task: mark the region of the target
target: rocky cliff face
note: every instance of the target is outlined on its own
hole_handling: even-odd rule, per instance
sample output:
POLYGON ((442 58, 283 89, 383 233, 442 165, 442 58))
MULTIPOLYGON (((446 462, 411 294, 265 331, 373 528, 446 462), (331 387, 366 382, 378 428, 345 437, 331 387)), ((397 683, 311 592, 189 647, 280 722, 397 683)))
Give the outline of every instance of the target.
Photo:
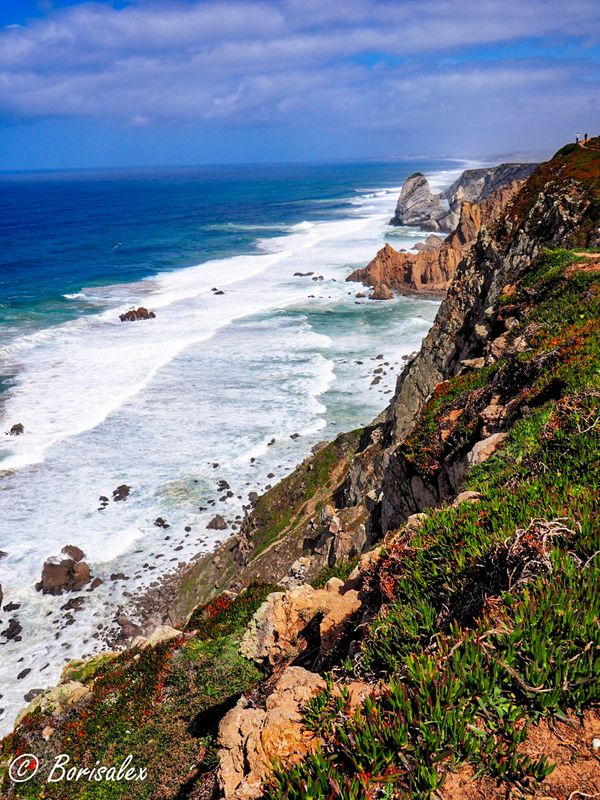
MULTIPOLYGON (((242 531, 212 555, 191 566, 170 610, 178 629, 164 627, 120 652, 66 665, 61 686, 36 696, 0 749, 3 764, 21 754, 36 753, 43 767, 27 784, 27 798, 48 798, 47 772, 58 754, 68 753, 73 765, 118 764, 129 754, 149 771, 148 782, 111 784, 110 797, 132 800, 194 798, 294 800, 311 796, 344 800, 380 796, 501 799, 525 787, 539 798, 600 793, 594 738, 597 734, 599 529, 600 399, 600 254, 576 250, 600 245, 600 152, 568 147, 532 175, 496 224, 480 229, 466 254, 421 350, 400 375, 392 404, 369 427, 343 436, 319 450, 266 495, 256 499, 242 531), (570 715, 558 738, 551 732, 570 715)), ((52 797, 62 800, 89 798, 89 780, 53 784, 52 797)), ((23 794, 0 768, 0 792, 9 800, 23 794)))
POLYGON ((368 286, 374 287, 375 293, 382 293, 388 288, 403 294, 428 294, 440 296, 448 289, 454 277, 459 263, 476 239, 482 226, 493 224, 522 185, 522 181, 515 181, 496 190, 479 203, 464 200, 460 204, 460 216, 456 228, 443 242, 436 237, 430 236, 417 253, 398 252, 387 243, 365 268, 356 270, 348 277, 347 281, 358 281, 368 286))
MULTIPOLYGON (((522 275, 544 248, 581 244, 594 247, 599 242, 597 186, 591 188, 588 168, 577 168, 568 157, 559 155, 539 169, 524 184, 506 214, 489 229, 480 229, 474 245, 468 250, 458 265, 455 277, 417 356, 405 367, 398 380, 395 394, 388 409, 385 429, 381 484, 368 490, 379 492, 382 497, 380 515, 374 523, 385 531, 396 525, 420 507, 435 504, 456 491, 466 468, 465 462, 444 468, 435 481, 421 480, 407 467, 401 448, 432 393, 442 382, 473 365, 493 364, 505 340, 505 323, 496 316, 501 293, 519 281, 522 275)), ((348 487, 349 495, 356 502, 357 494, 353 487, 348 487)))
POLYGON ((525 180, 534 170, 538 165, 534 163, 504 163, 494 167, 465 170, 459 178, 449 187, 440 194, 440 198, 453 204, 458 198, 472 202, 478 202, 504 186, 516 180, 525 180))
POLYGON ((412 225, 435 231, 453 231, 458 225, 463 201, 477 203, 483 200, 501 188, 517 181, 522 181, 532 173, 537 164, 506 163, 495 167, 467 170, 447 189, 438 195, 432 194, 427 180, 422 173, 416 173, 410 176, 403 185, 394 215, 390 221, 391 226, 412 225))

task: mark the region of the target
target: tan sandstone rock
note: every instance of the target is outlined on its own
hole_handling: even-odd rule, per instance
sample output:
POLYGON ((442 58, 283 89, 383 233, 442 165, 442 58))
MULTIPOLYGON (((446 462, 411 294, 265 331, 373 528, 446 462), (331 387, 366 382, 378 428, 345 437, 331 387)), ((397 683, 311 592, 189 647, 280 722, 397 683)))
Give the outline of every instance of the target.
POLYGON ((172 640, 182 636, 182 632, 167 625, 162 625, 155 629, 148 638, 138 637, 140 639, 133 643, 141 647, 141 649, 147 649, 172 640))
POLYGON ((310 639, 318 633, 321 652, 330 652, 344 632, 345 625, 361 604, 356 590, 349 590, 342 594, 340 590, 344 585, 332 578, 323 589, 315 589, 307 584, 296 587, 284 593, 272 593, 254 615, 242 640, 240 648, 243 655, 258 663, 273 666, 295 658, 307 648, 310 639), (319 625, 317 630, 310 628, 316 621, 319 625))
POLYGON ((36 696, 29 704, 26 708, 21 711, 17 717, 15 724, 15 729, 26 716, 38 710, 45 714, 52 714, 58 716, 62 711, 78 702, 86 697, 90 694, 90 689, 79 682, 73 681, 61 684, 36 696))
POLYGON ((476 443, 472 450, 467 455, 467 459, 469 466, 474 466, 484 462, 492 456, 501 445, 507 437, 507 434, 499 432, 485 438, 476 443))
POLYGON ((309 699, 316 693, 325 688, 325 681, 318 675, 299 667, 288 667, 282 674, 273 691, 267 698, 264 709, 254 707, 243 697, 222 720, 219 727, 218 739, 220 764, 218 774, 219 784, 226 800, 246 800, 261 796, 264 779, 269 775, 273 761, 281 761, 286 764, 293 764, 315 748, 318 743, 316 737, 305 729, 302 722, 301 710, 309 699))

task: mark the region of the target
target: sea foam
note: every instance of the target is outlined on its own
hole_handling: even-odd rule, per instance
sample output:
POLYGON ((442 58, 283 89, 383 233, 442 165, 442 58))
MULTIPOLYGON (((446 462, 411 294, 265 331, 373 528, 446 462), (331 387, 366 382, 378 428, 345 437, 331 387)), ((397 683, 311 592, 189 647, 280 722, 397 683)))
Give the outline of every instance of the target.
POLYGON ((119 608, 129 605, 125 593, 140 588, 198 553, 210 551, 221 534, 205 527, 216 510, 233 523, 250 490, 259 490, 285 476, 308 453, 315 442, 369 421, 385 404, 402 364, 401 356, 417 348, 436 311, 436 302, 402 297, 383 304, 355 299, 360 286, 344 281, 351 270, 366 263, 390 236, 396 247, 413 245, 418 233, 386 228, 398 191, 373 189, 353 198, 343 217, 282 227, 281 235, 257 240, 256 254, 219 259, 127 284, 84 288, 79 292, 107 309, 15 339, 1 353, 17 377, 6 395, 5 421, 25 424, 25 435, 4 439, 0 467, 4 470, 0 509, 4 524, 0 546, 9 556, 0 562, 0 580, 7 601, 22 603, 17 615, 23 627, 23 641, 4 643, 0 671, 4 712, 0 719, 0 731, 7 731, 28 690, 56 683, 63 661, 97 651, 119 608), (65 634, 61 600, 34 591, 44 559, 70 543, 82 547, 94 573, 106 582, 85 597, 85 604, 65 634), (137 323, 120 323, 118 314, 138 304, 155 310, 157 318, 137 323), (98 498, 124 482, 132 487, 128 500, 98 510, 98 498), (383 353, 387 364, 381 384, 372 386, 375 355, 383 353), (22 681, 15 681, 21 657, 32 670, 22 681), (232 498, 217 489, 218 478, 231 484, 232 498), (159 515, 172 526, 166 531, 153 525, 159 515), (113 573, 125 573, 127 580, 110 580, 113 573))

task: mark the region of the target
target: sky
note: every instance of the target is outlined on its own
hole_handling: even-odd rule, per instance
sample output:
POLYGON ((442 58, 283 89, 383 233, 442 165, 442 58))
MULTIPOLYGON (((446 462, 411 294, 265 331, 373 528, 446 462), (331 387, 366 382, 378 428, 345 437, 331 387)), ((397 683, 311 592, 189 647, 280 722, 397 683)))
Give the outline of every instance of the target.
POLYGON ((416 155, 478 157, 517 152, 553 152, 578 132, 600 133, 600 3, 594 0, 351 0, 132 0, 85 2, 78 0, 0 0, 0 170, 13 170, 93 167, 380 159, 416 155))

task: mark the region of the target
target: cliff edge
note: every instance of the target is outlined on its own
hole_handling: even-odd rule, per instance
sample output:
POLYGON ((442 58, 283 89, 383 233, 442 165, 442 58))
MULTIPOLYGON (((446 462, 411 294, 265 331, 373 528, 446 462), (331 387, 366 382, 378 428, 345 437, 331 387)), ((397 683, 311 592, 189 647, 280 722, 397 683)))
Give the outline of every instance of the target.
POLYGON ((60 686, 36 696, 2 746, 3 765, 35 753, 41 768, 24 784, 11 781, 5 767, 0 788, 5 798, 114 798, 339 799, 396 798, 500 800, 508 795, 563 799, 600 794, 598 767, 599 581, 600 383, 600 150, 565 147, 528 177, 500 217, 480 231, 458 263, 455 276, 419 354, 402 370, 391 405, 370 425, 327 444, 256 502, 241 531, 212 555, 190 566, 170 606, 171 623, 122 651, 67 665, 60 686), (128 755, 149 773, 143 781, 86 781, 47 783, 48 772, 62 753, 78 768, 121 763, 128 755))

